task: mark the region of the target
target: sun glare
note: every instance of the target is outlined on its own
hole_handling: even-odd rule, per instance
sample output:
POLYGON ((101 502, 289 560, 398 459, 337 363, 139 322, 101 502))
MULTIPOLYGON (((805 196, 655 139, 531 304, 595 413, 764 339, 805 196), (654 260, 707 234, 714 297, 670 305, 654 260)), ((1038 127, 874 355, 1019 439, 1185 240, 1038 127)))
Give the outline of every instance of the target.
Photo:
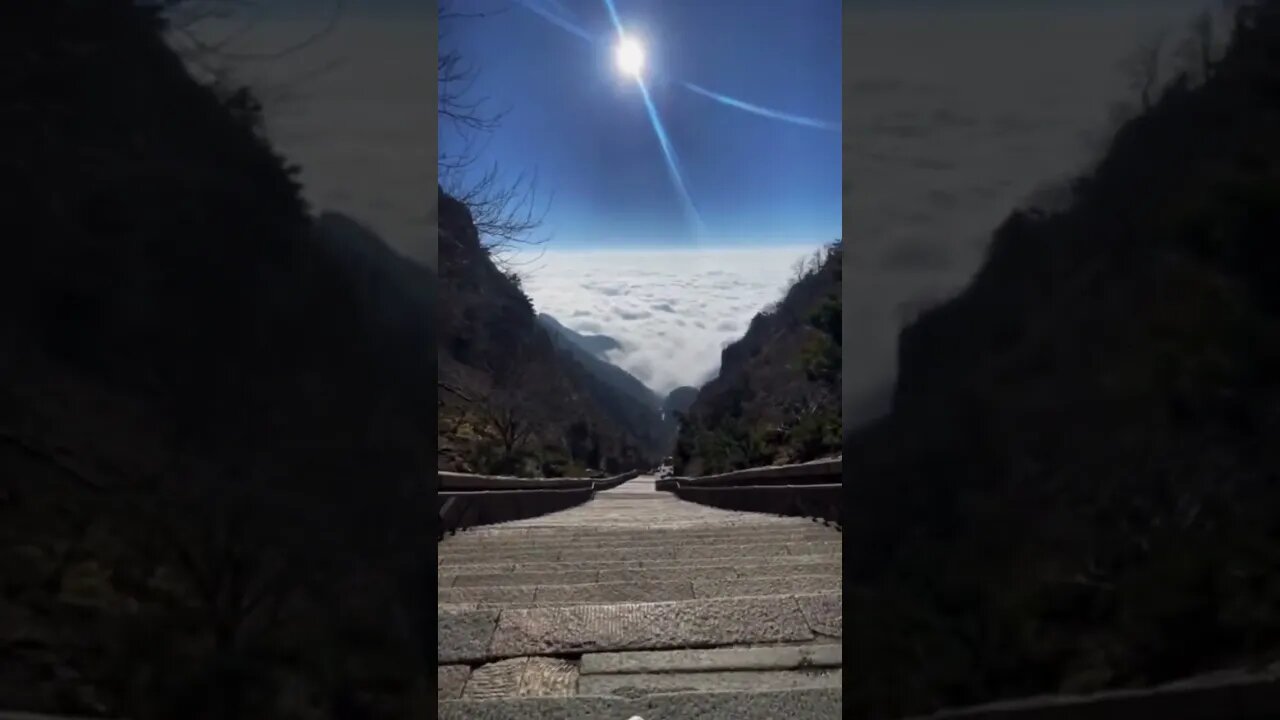
POLYGON ((645 59, 643 46, 636 39, 624 36, 619 42, 616 48, 616 62, 619 70, 626 75, 638 78, 642 73, 645 59))

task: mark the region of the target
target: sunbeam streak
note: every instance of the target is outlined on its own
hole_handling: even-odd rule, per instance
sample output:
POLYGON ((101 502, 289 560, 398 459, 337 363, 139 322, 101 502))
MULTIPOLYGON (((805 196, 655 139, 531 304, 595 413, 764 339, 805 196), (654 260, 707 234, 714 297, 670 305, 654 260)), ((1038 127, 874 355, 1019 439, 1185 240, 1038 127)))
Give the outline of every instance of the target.
POLYGON ((613 2, 613 0, 603 0, 604 3, 609 13, 616 30, 620 37, 623 33, 623 30, 621 22, 613 2))
MULTIPOLYGON (((588 42, 595 42, 600 39, 583 28, 556 14, 549 9, 540 5, 537 0, 515 0, 519 5, 566 31, 588 42)), ((563 11, 563 6, 559 6, 563 11)))
POLYGON ((664 154, 671 177, 681 197, 687 213, 699 232, 704 231, 704 225, 688 191, 681 174, 678 161, 674 149, 670 143, 643 79, 637 78, 637 84, 640 88, 645 105, 664 154))
POLYGON ((841 130, 840 124, 781 112, 744 102, 706 89, 688 82, 682 82, 683 86, 694 92, 729 106, 766 117, 799 125, 837 132, 841 130))

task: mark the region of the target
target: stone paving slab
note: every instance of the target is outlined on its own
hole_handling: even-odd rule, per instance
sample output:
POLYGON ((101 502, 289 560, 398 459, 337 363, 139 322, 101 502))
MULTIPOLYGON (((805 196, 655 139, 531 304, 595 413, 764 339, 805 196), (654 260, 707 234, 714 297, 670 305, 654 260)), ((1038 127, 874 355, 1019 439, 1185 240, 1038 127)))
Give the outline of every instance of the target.
POLYGON ((802 575, 841 575, 842 569, 840 562, 813 563, 701 566, 669 568, 643 568, 639 570, 603 570, 598 572, 598 582, 682 580, 702 580, 775 577, 802 575))
POLYGON ((507 547, 439 554, 438 567, 443 570, 455 565, 490 563, 519 563, 587 561, 666 560, 704 558, 710 557, 739 558, 774 557, 784 555, 839 555, 842 551, 841 542, 788 544, 773 542, 736 545, 679 545, 666 543, 655 545, 600 549, 584 548, 541 550, 516 549, 507 547))
POLYGON ((470 667, 463 665, 439 665, 437 669, 438 700, 449 700, 461 698, 464 687, 470 674, 470 667))
POLYGON ((679 531, 608 533, 572 532, 567 530, 543 535, 531 535, 524 531, 495 532, 482 536, 469 537, 470 533, 448 536, 438 545, 440 549, 446 551, 482 549, 518 544, 531 549, 567 549, 586 546, 603 548, 625 547, 639 543, 649 543, 657 539, 679 543, 727 544, 747 542, 773 541, 782 543, 840 541, 842 536, 839 531, 817 525, 810 529, 786 528, 753 525, 729 530, 679 531))
POLYGON ((438 663, 445 664, 486 657, 497 623, 499 614, 498 610, 458 610, 438 609, 437 618, 438 642, 438 663))
POLYGON ((818 634, 836 637, 842 637, 842 595, 837 593, 796 596, 797 602, 811 630, 818 634))
POLYGON ((451 604, 464 603, 508 603, 531 602, 535 599, 535 593, 537 586, 485 586, 481 587, 449 587, 437 589, 437 603, 451 604))
POLYGON ((715 597, 810 594, 841 591, 843 579, 840 575, 832 574, 823 575, 789 575, 765 577, 707 580, 698 580, 693 582, 694 597, 700 598, 715 597))
POLYGON ((544 585, 585 584, 598 582, 600 571, 589 570, 552 573, 502 573, 479 575, 464 575, 452 576, 450 587, 502 586, 507 585, 544 585))
MULTIPOLYGON (((651 602, 695 599, 692 581, 677 582, 627 582, 534 586, 487 586, 438 589, 438 606, 453 609, 551 607, 570 604, 599 604, 609 602, 651 602)), ((802 587, 789 593, 782 592, 777 594, 791 594, 814 591, 802 587)), ((714 597, 727 597, 733 593, 724 593, 714 597)))
POLYGON ((706 578, 711 579, 730 579, 738 577, 738 568, 727 565, 718 565, 714 566, 669 567, 650 569, 637 569, 603 570, 598 573, 598 582, 662 582, 666 581, 687 582, 706 578))
POLYGON ((788 554, 786 544, 775 542, 768 542, 749 545, 734 546, 722 545, 690 545, 675 547, 675 557, 679 559, 686 559, 712 557, 770 557, 788 554))
POLYGON ((836 541, 795 543, 784 544, 787 554, 794 556, 833 555, 838 555, 842 554, 842 542, 836 541))
POLYGON ((788 718, 821 719, 837 719, 842 717, 842 695, 838 688, 766 692, 675 693, 652 695, 633 700, 624 698, 581 696, 570 698, 520 698, 479 702, 449 701, 438 703, 437 711, 438 720, 527 720, 534 717, 543 720, 628 720, 634 716, 649 720, 782 720, 788 718))
POLYGON ((840 667, 842 663, 842 645, 830 643, 821 645, 734 648, 606 653, 589 653, 582 656, 579 667, 580 674, 692 672, 699 671, 766 670, 787 670, 805 667, 840 667))
POLYGON ((641 674, 595 674, 580 677, 578 688, 581 695, 618 695, 629 697, 665 692, 698 692, 787 690, 809 688, 839 688, 841 683, 841 669, 824 668, 815 670, 676 672, 641 674))
POLYGON ((538 586, 534 599, 541 602, 556 601, 633 602, 688 600, 694 599, 693 584, 687 581, 623 582, 560 586, 538 586))
POLYGON ((840 533, 774 533, 766 531, 727 535, 716 534, 699 537, 675 536, 655 531, 626 539, 610 539, 604 540, 593 538, 569 539, 558 539, 554 541, 536 542, 517 536, 503 538, 495 537, 485 541, 468 543, 444 541, 438 544, 438 552, 443 555, 494 552, 506 550, 527 552, 538 551, 550 552, 589 549, 609 550, 648 547, 729 546, 771 544, 840 543, 842 539, 840 533))
MULTIPOLYGON (((507 657, 593 651, 640 649, 665 649, 811 640, 814 636, 793 597, 766 597, 762 598, 739 598, 503 610, 488 650, 490 657, 507 657)), ((479 641, 473 639, 465 644, 471 652, 477 652, 479 641)))
MULTIPOLYGON (((481 564, 453 565, 438 567, 438 578, 462 575, 483 574, 490 575, 506 573, 587 571, 596 570, 691 568, 736 565, 741 556, 732 555, 725 557, 675 559, 582 561, 481 564)), ((803 556, 779 555, 751 558, 751 566, 780 565, 794 565, 808 563, 833 563, 833 557, 825 555, 807 555, 803 556)))
POLYGON ((780 596, 840 592, 843 579, 837 575, 805 575, 742 579, 697 580, 698 574, 690 573, 692 579, 673 581, 644 581, 595 583, 583 584, 527 586, 485 586, 438 589, 438 605, 452 609, 554 607, 560 605, 583 604, 598 604, 610 602, 654 602, 733 597, 780 596))
POLYGON ((538 657, 520 657, 484 664, 472 671, 463 695, 465 699, 486 699, 510 697, 567 697, 577 694, 578 672, 576 664, 556 658, 538 657))

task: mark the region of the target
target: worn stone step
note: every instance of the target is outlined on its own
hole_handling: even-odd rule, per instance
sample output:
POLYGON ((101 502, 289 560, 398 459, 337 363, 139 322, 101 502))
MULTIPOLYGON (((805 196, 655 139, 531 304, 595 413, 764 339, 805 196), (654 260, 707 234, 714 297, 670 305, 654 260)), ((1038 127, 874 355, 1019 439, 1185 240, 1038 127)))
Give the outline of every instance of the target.
POLYGON ((842 553, 842 542, 820 542, 790 543, 763 542, 746 545, 722 545, 674 544, 668 543, 624 548, 596 549, 586 547, 551 550, 526 550, 515 548, 503 548, 491 550, 470 550, 452 553, 438 553, 439 566, 501 562, 540 562, 687 559, 714 557, 758 557, 834 555, 842 553))
POLYGON ((603 720, 627 720, 635 716, 648 720, 777 720, 782 717, 794 720, 836 719, 843 716, 840 688, 808 688, 798 690, 731 692, 689 692, 663 693, 634 698, 599 696, 516 698, 478 701, 448 700, 437 703, 437 717, 441 720, 526 720, 531 717, 546 720, 580 720, 584 718, 603 720))
POLYGON ((438 588, 463 587, 538 585, 575 585, 612 582, 655 582, 759 578, 804 575, 841 574, 842 566, 839 558, 835 557, 826 562, 766 563, 756 565, 740 557, 737 564, 730 564, 727 558, 723 564, 708 565, 699 563, 687 565, 673 564, 659 567, 577 570, 568 570, 553 572, 502 572, 452 575, 444 572, 438 573, 438 588))
POLYGON ((834 643, 800 646, 751 647, 684 650, 589 653, 582 656, 579 665, 580 675, 611 674, 668 673, 714 671, 751 671, 792 670, 810 668, 837 668, 842 666, 842 646, 834 643))
POLYGON ((478 550, 511 545, 535 549, 554 549, 585 546, 601 548, 624 547, 651 543, 658 540, 674 543, 727 544, 769 541, 789 543, 796 542, 839 541, 843 535, 837 530, 817 525, 811 528, 787 528, 752 527, 730 531, 708 531, 695 533, 672 533, 659 530, 621 534, 588 534, 563 532, 534 536, 519 532, 474 536, 467 532, 447 537, 437 546, 441 552, 459 550, 478 550))
POLYGON ((517 609, 437 610, 439 664, 453 664, 514 657, 612 651, 676 649, 809 641, 822 635, 838 637, 841 607, 840 593, 806 595, 722 598, 664 602, 566 606, 547 608, 517 609))
POLYGON ((661 581, 611 582, 570 585, 494 586, 439 588, 437 598, 439 604, 469 604, 479 607, 546 607, 558 604, 595 604, 607 602, 651 602, 723 597, 808 594, 841 591, 842 578, 837 574, 789 575, 759 578, 701 579, 661 581))
MULTIPOLYGON (((438 576, 447 575, 585 571, 655 569, 722 566, 737 560, 737 556, 722 557, 672 559, 569 561, 505 563, 490 563, 438 566, 437 570, 438 576)), ((756 557, 751 559, 751 566, 829 563, 833 561, 830 555, 788 555, 756 557)))
POLYGON ((762 691, 813 688, 841 688, 841 668, 814 668, 798 670, 772 671, 726 671, 623 674, 602 674, 579 676, 577 689, 579 695, 614 695, 630 697, 666 692, 762 691))

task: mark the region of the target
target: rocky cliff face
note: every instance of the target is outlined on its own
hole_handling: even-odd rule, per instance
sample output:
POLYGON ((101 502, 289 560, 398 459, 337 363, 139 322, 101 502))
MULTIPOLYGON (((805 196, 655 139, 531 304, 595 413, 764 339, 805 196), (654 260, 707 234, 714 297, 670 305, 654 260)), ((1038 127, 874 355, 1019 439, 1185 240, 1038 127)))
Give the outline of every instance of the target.
POLYGON ((719 374, 700 389, 684 414, 674 455, 678 473, 690 474, 717 472, 763 464, 800 462, 840 452, 840 301, 842 246, 837 242, 815 257, 809 267, 774 308, 754 317, 742 339, 723 349, 719 374))
POLYGON ((1060 690, 1078 690, 1171 678, 1280 647, 1280 588, 1264 578, 1280 555, 1280 455, 1265 438, 1280 436, 1280 253, 1274 240, 1280 227, 1280 129, 1275 81, 1280 34, 1276 2, 1243 10, 1232 47, 1202 86, 1176 81, 1157 105, 1119 130, 1103 163, 1075 184, 1073 204, 1061 213, 1018 213, 997 229, 984 267, 962 295, 926 313, 901 334, 899 377, 891 415, 852 437, 845 453, 852 536, 847 595, 865 600, 867 612, 851 638, 877 670, 845 690, 855 705, 888 713, 910 710, 893 698, 910 676, 915 709, 1060 690))
POLYGON ((535 315, 515 276, 500 271, 483 247, 467 207, 439 191, 439 261, 441 285, 439 359, 440 379, 461 392, 442 392, 440 414, 442 451, 439 468, 475 472, 514 472, 537 475, 555 475, 580 472, 589 467, 613 471, 642 466, 657 450, 643 423, 632 423, 632 402, 603 383, 566 352, 561 352, 535 315))

